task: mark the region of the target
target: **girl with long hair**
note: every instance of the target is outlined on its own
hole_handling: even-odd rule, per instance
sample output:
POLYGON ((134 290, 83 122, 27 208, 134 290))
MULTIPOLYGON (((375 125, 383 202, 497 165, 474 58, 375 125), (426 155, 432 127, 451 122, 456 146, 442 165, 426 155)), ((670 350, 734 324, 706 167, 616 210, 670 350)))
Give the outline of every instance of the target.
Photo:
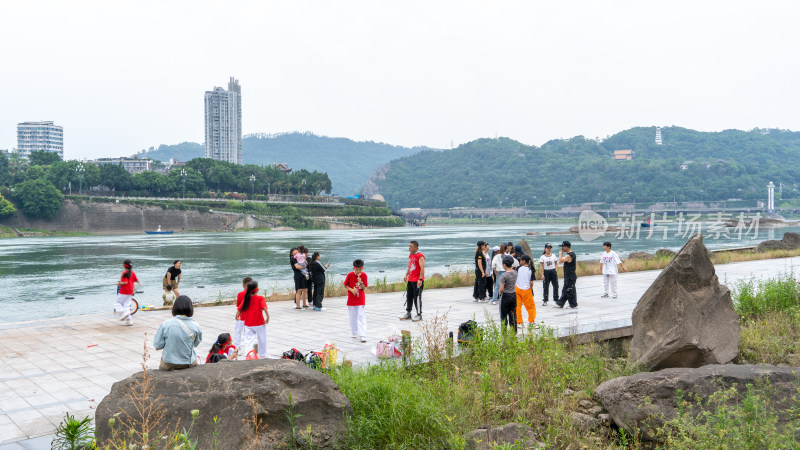
POLYGON ((310 260, 309 269, 311 276, 310 282, 313 284, 313 295, 312 299, 314 311, 323 311, 322 302, 324 295, 326 276, 326 272, 330 265, 331 264, 324 265, 321 261, 321 256, 319 252, 314 252, 310 260))
POLYGON ((233 360, 237 359, 238 353, 237 347, 232 344, 231 334, 227 333, 220 334, 215 342, 210 349, 205 362, 207 363, 215 363, 223 359, 229 359, 233 360))
POLYGON ((131 326, 133 323, 130 310, 130 305, 135 289, 134 284, 139 282, 138 278, 132 270, 132 264, 131 260, 127 259, 122 262, 124 270, 119 281, 117 282, 118 290, 115 305, 115 314, 119 316, 121 321, 125 321, 125 325, 131 326))
POLYGON ((474 257, 475 267, 475 281, 473 295, 474 302, 486 302, 486 267, 484 249, 486 243, 482 240, 477 242, 477 246, 474 257))
POLYGON ((253 280, 247 284, 245 294, 239 312, 239 318, 244 321, 245 337, 245 343, 255 338, 257 342, 257 353, 259 358, 265 358, 267 354, 266 349, 267 345, 266 340, 266 325, 269 321, 269 314, 267 310, 266 299, 262 296, 256 295, 259 289, 257 281, 253 280))

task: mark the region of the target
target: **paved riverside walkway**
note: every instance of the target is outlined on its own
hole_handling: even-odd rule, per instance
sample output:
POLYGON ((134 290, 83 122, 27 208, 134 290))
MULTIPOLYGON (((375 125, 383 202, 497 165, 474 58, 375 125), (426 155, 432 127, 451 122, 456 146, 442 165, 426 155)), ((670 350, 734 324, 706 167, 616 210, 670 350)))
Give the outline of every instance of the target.
MULTIPOLYGON (((109 313, 13 323, 0 324, 0 450, 28 448, 49 448, 49 438, 67 411, 78 417, 93 416, 95 407, 110 390, 112 384, 140 370, 145 333, 150 356, 148 367, 157 369, 160 353, 152 348, 152 337, 160 323, 171 316, 170 311, 141 311, 134 316, 135 324, 130 327, 121 326, 111 313, 113 299, 109 298, 109 313)), ((377 341, 390 334, 394 328, 410 330, 415 338, 421 335, 421 323, 397 320, 403 312, 404 293, 367 294, 367 322, 369 342, 363 344, 351 338, 344 297, 325 299, 325 312, 293 310, 293 301, 268 303, 271 321, 267 327, 268 353, 272 358, 293 347, 301 351, 320 350, 325 343, 333 342, 341 349, 340 354, 358 365, 376 361, 374 350, 377 341)), ((661 271, 648 271, 619 274, 619 299, 602 299, 602 277, 579 277, 577 285, 579 308, 575 310, 541 306, 542 292, 541 281, 537 281, 534 289, 537 305, 537 322, 556 329, 559 336, 629 326, 635 304, 661 271)), ((449 329, 455 331, 460 323, 473 318, 480 322, 499 319, 498 306, 471 301, 472 287, 424 291, 424 320, 446 311, 449 329)), ((722 283, 732 286, 739 280, 770 278, 782 273, 795 273, 795 267, 800 267, 800 257, 722 264, 715 268, 722 283)), ((196 308, 194 317, 203 329, 203 342, 197 350, 203 360, 218 333, 233 331, 235 306, 196 308)))

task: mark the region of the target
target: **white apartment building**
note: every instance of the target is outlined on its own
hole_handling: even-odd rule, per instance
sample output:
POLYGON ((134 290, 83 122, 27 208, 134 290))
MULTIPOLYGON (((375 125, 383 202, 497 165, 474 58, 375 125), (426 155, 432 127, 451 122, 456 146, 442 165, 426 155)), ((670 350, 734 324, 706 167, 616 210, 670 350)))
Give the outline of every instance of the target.
POLYGON ((17 128, 17 138, 18 142, 17 149, 18 153, 23 157, 28 158, 31 152, 43 150, 57 153, 63 160, 63 127, 55 125, 53 121, 43 121, 41 122, 26 122, 18 123, 17 128))
POLYGON ((205 91, 205 140, 206 158, 238 164, 242 164, 242 139, 241 116, 241 89, 238 81, 231 76, 228 86, 228 90, 216 86, 212 91, 205 91))

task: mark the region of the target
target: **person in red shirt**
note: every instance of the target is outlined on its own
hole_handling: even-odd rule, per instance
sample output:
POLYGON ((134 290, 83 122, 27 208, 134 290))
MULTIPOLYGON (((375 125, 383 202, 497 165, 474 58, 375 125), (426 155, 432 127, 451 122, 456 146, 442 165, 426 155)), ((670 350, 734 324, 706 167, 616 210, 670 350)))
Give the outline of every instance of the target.
POLYGON ((124 270, 119 281, 117 282, 118 290, 115 305, 115 314, 120 315, 120 321, 125 321, 125 325, 131 326, 133 323, 131 316, 130 309, 131 300, 133 296, 135 287, 133 283, 140 283, 132 269, 132 262, 127 258, 123 263, 124 270))
POLYGON ((349 315, 351 331, 353 338, 360 338, 361 342, 367 342, 366 333, 365 294, 365 289, 368 287, 367 274, 363 272, 364 262, 360 259, 356 259, 353 263, 353 271, 347 275, 343 284, 346 288, 348 292, 348 296, 347 303, 349 315))
POLYGON ((236 360, 238 356, 238 348, 234 345, 232 343, 230 334, 226 333, 221 333, 218 337, 214 344, 212 346, 208 354, 205 362, 206 364, 219 362, 220 360, 225 359, 236 360))
POLYGON ((417 321, 421 320, 422 303, 421 296, 424 284, 425 274, 425 256, 419 250, 419 242, 413 239, 409 244, 409 253, 410 251, 408 266, 404 279, 407 284, 406 314, 400 317, 400 320, 407 320, 412 319, 411 311, 413 304, 417 313, 412 320, 417 321))
POLYGON ((237 295, 235 323, 234 333, 232 338, 233 344, 236 348, 240 347, 242 334, 244 330, 244 321, 240 318, 240 314, 239 310, 242 304, 247 287, 247 284, 253 279, 250 277, 244 277, 242 281, 242 285, 243 291, 239 292, 237 295))
POLYGON ((244 296, 241 304, 238 308, 239 318, 244 321, 245 337, 245 343, 256 338, 258 357, 262 359, 266 357, 266 325, 269 321, 269 314, 267 310, 266 299, 262 296, 255 295, 258 291, 258 281, 252 280, 247 284, 244 296))

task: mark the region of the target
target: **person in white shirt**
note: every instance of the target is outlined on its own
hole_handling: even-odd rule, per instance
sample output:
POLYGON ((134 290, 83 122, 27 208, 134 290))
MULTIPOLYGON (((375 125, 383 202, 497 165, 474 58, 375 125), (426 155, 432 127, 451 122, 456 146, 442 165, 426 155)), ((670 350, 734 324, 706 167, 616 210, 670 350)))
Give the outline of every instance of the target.
POLYGON ((557 273, 558 263, 558 257, 552 253, 552 244, 547 243, 544 248, 544 253, 539 259, 540 266, 542 267, 543 279, 543 306, 546 306, 549 299, 549 285, 552 285, 553 289, 553 297, 556 301, 558 298, 558 277, 557 273))
POLYGON ((502 296, 502 293, 499 292, 500 277, 505 271, 503 267, 503 257, 505 256, 507 247, 505 243, 500 245, 499 249, 492 259, 491 266, 492 271, 494 274, 496 282, 495 284, 491 302, 492 305, 496 305, 498 302, 498 298, 502 296))
POLYGON ((600 298, 609 298, 609 289, 613 298, 617 298, 617 277, 618 271, 617 264, 621 267, 622 271, 625 272, 624 264, 615 251, 611 250, 612 243, 607 241, 603 243, 604 252, 600 260, 602 270, 604 285, 604 293, 600 298))
POLYGON ((519 261, 520 265, 517 271, 517 276, 515 284, 516 306, 516 319, 518 329, 522 328, 522 306, 524 306, 527 312, 529 324, 533 324, 537 313, 533 293, 533 273, 530 267, 532 264, 531 258, 526 255, 522 255, 519 261))

